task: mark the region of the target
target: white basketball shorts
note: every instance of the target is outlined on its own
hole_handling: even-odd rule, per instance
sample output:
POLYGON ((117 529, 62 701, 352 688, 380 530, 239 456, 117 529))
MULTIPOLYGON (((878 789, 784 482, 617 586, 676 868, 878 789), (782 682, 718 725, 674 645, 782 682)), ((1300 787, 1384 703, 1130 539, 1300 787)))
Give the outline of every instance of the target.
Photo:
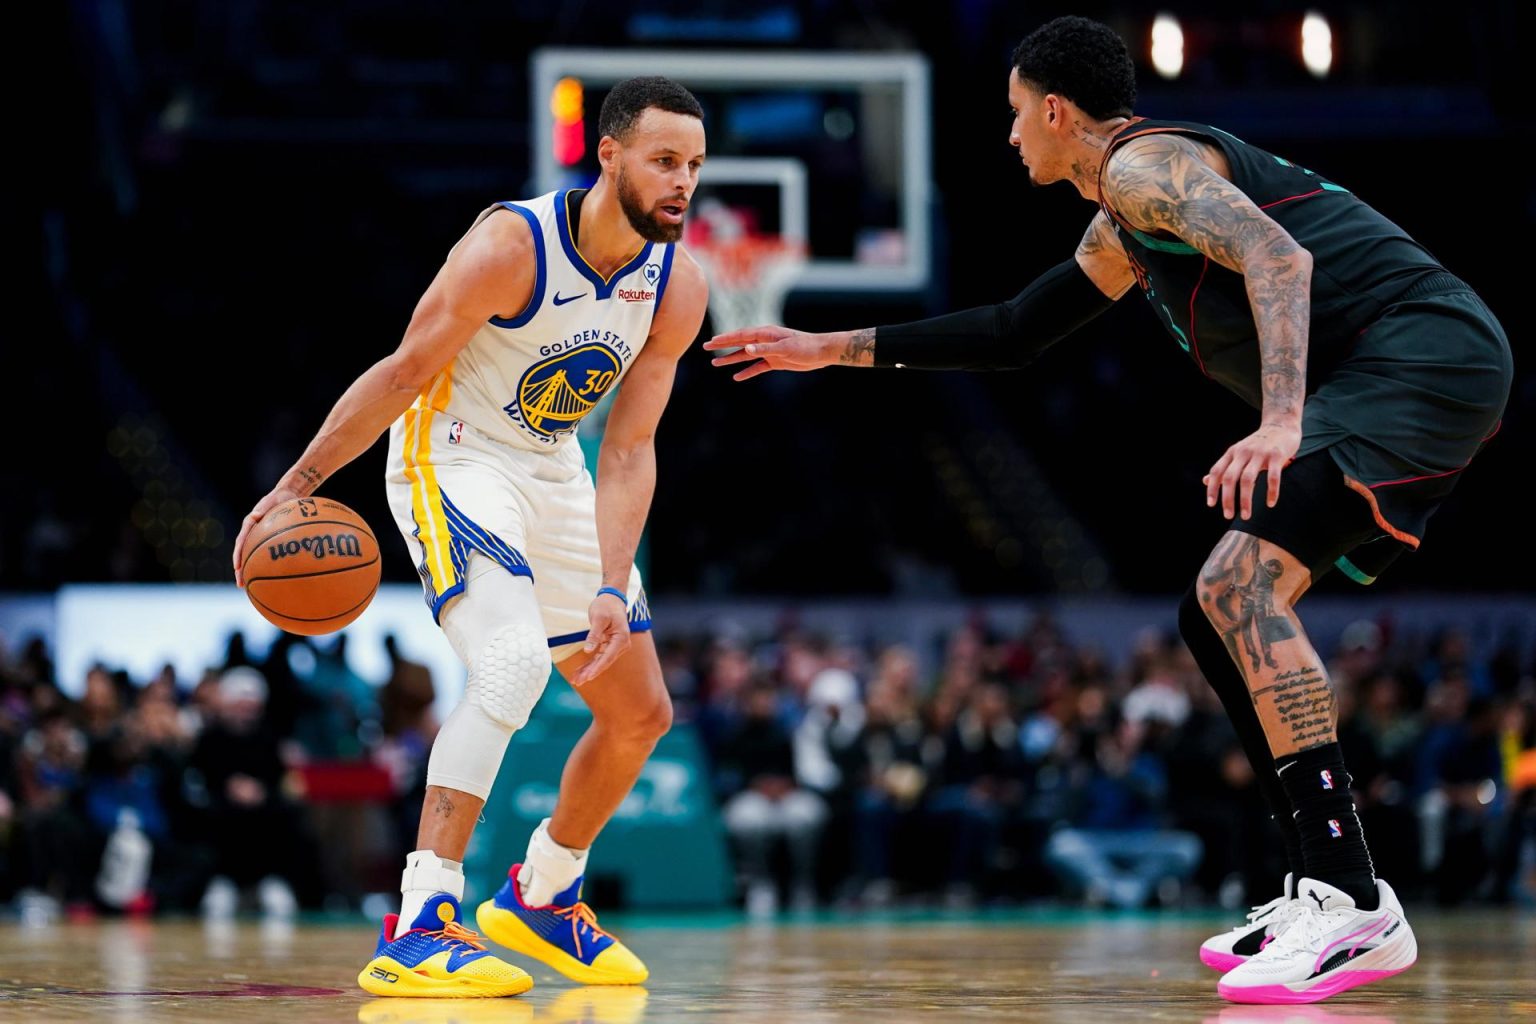
MULTIPOLYGON (((589 631, 588 609, 602 583, 593 480, 574 439, 551 453, 522 450, 491 439, 442 412, 411 409, 391 427, 386 484, 389 504, 424 585, 426 599, 436 621, 445 603, 463 591, 470 550, 478 551, 512 574, 531 578, 552 653, 557 662, 579 650, 589 631)), ((632 569, 627 587, 630 629, 635 632, 651 629, 651 618, 638 567, 632 569)))

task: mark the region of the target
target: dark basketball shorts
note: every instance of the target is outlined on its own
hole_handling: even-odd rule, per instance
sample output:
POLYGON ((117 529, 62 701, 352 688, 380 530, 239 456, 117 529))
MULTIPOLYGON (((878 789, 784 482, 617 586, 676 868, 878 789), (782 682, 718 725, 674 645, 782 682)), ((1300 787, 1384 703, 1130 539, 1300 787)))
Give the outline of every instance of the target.
POLYGON ((1315 579, 1335 566, 1360 583, 1370 583, 1403 552, 1419 547, 1428 521, 1482 446, 1497 433, 1514 374, 1508 340, 1497 320, 1471 288, 1449 274, 1437 274, 1410 289, 1359 335, 1349 353, 1305 400, 1302 439, 1297 458, 1282 472, 1280 499, 1273 509, 1264 504, 1265 476, 1255 485, 1252 518, 1234 520, 1231 528, 1277 544, 1310 568, 1315 579))

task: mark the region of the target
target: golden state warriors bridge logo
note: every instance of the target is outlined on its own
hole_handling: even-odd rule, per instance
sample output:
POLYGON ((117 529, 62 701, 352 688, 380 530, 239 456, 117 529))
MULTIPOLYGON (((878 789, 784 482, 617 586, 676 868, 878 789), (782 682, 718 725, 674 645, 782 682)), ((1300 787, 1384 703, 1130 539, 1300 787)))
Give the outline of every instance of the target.
POLYGON ((505 411, 538 438, 551 443, 575 429, 581 419, 590 412, 620 376, 623 367, 618 355, 606 345, 592 342, 558 354, 535 364, 526 371, 519 382, 517 400, 505 407, 505 411))

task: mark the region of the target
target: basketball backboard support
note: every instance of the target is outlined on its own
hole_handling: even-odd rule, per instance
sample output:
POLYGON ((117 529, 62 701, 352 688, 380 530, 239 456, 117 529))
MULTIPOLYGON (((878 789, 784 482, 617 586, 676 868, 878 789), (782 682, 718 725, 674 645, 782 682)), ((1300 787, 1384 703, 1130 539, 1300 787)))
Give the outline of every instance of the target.
POLYGON ((540 192, 590 183, 596 176, 597 118, 603 96, 617 82, 636 75, 665 74, 689 88, 705 107, 709 153, 694 203, 713 200, 747 211, 754 231, 777 235, 804 247, 808 260, 794 283, 794 291, 843 292, 909 292, 930 284, 931 123, 929 68, 922 55, 824 51, 691 51, 542 48, 533 55, 531 101, 535 187, 540 192), (563 165, 556 153, 555 89, 563 80, 579 81, 585 142, 578 157, 563 165))

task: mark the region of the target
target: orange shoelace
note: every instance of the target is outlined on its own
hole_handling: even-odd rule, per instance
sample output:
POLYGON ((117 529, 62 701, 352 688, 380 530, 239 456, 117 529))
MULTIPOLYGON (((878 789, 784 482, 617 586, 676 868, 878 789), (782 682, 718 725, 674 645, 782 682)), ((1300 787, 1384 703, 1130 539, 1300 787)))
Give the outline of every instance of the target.
POLYGON ((427 933, 429 936, 440 937, 451 945, 462 944, 469 946, 473 949, 483 951, 486 947, 485 942, 478 933, 463 926, 456 922, 448 922, 443 929, 427 933))
POLYGON ((578 957, 582 955, 582 945, 579 932, 579 926, 584 924, 598 936, 612 938, 608 933, 598 926, 595 914, 588 905, 583 902, 577 902, 571 906, 562 908, 554 908, 554 913, 560 917, 567 918, 571 921, 573 936, 578 957))

